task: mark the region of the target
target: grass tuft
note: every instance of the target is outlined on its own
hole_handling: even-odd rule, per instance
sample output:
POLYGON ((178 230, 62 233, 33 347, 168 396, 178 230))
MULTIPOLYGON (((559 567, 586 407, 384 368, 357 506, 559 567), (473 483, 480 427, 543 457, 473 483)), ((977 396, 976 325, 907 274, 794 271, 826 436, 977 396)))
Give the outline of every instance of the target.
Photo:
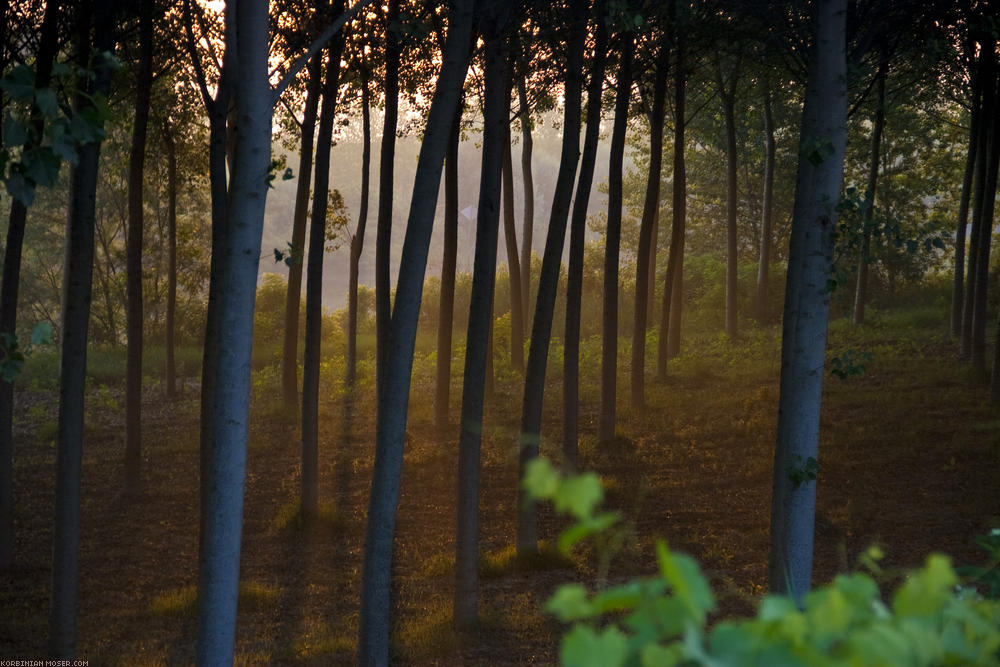
MULTIPOLYGON (((198 601, 197 586, 191 585, 160 594, 154 597, 150 603, 149 611, 155 615, 170 616, 193 616, 197 611, 198 601)), ((239 605, 241 609, 254 611, 268 608, 276 603, 281 593, 281 588, 256 581, 244 581, 239 584, 239 605)))
POLYGON ((319 501, 317 513, 314 517, 306 517, 301 511, 300 498, 281 505, 270 525, 270 532, 277 533, 290 530, 298 532, 310 524, 318 527, 337 528, 343 526, 343 518, 331 501, 319 501))

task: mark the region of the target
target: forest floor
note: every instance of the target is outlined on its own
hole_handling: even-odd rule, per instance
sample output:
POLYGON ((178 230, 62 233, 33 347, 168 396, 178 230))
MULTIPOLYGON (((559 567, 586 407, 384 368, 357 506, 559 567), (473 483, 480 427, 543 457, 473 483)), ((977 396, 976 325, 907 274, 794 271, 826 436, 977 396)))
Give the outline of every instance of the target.
MULTIPOLYGON (((1000 522, 1000 416, 955 353, 940 309, 874 314, 862 328, 840 320, 831 324, 830 357, 854 350, 872 355, 862 375, 826 378, 818 487, 815 582, 858 567, 858 555, 873 543, 882 546, 886 570, 918 566, 932 550, 949 553, 957 564, 983 562, 973 539, 1000 522)), ((701 561, 719 599, 719 616, 750 613, 766 587, 771 478, 780 360, 778 330, 748 328, 736 344, 716 335, 690 336, 683 355, 672 362, 666 383, 649 383, 647 416, 630 415, 625 395, 619 401, 619 438, 612 452, 596 450, 597 364, 585 358, 581 421, 583 466, 600 472, 608 491, 608 504, 624 511, 636 535, 611 565, 611 580, 654 571, 653 541, 660 537, 701 561)), ((191 664, 197 635, 198 445, 196 385, 191 381, 181 399, 166 402, 158 385, 148 387, 144 408, 143 495, 133 499, 122 496, 123 398, 120 384, 95 386, 88 400, 79 573, 78 656, 93 665, 191 664)), ((502 371, 487 416, 483 446, 481 631, 469 638, 451 631, 457 426, 441 437, 431 426, 432 364, 417 364, 398 519, 395 654, 400 664, 481 665, 555 663, 562 627, 539 609, 560 582, 595 580, 594 558, 582 553, 569 562, 548 556, 523 564, 513 558, 517 429, 521 389, 516 375, 502 371)), ((321 519, 304 526, 297 516, 299 450, 297 428, 277 407, 273 373, 258 376, 248 460, 237 653, 241 664, 353 664, 357 630, 361 561, 375 435, 370 404, 348 425, 338 400, 321 405, 321 519)), ((0 575, 0 658, 38 658, 44 654, 49 604, 53 501, 55 392, 35 382, 19 391, 15 442, 16 562, 13 571, 0 575)), ((543 454, 558 457, 561 382, 558 351, 550 357, 543 454)), ((543 507, 541 526, 545 538, 555 539, 560 521, 543 507)), ((456 364, 452 397, 454 422, 460 397, 461 366, 456 364)), ((599 342, 583 352, 599 359, 599 342)))

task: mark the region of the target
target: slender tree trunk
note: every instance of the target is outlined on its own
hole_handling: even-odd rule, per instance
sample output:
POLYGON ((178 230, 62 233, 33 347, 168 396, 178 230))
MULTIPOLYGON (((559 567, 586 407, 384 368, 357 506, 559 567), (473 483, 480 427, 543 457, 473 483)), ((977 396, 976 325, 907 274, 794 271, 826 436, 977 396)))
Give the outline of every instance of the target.
POLYGON ((660 42, 660 53, 657 59, 651 112, 649 116, 650 128, 650 160, 637 253, 634 322, 631 356, 631 399, 633 411, 637 414, 644 412, 645 364, 647 320, 651 300, 650 287, 655 276, 654 260, 656 252, 653 234, 659 207, 662 166, 664 118, 669 48, 668 40, 665 33, 660 42))
POLYGON ((363 141, 361 175, 361 197, 356 231, 351 241, 350 256, 348 300, 348 321, 346 363, 346 382, 349 392, 353 392, 356 381, 357 354, 358 303, 359 265, 364 243, 369 205, 371 148, 371 137, 369 75, 367 67, 363 64, 361 68, 363 141))
MULTIPOLYGON (((512 367, 516 370, 524 372, 524 308, 522 300, 521 273, 516 237, 515 224, 512 162, 510 138, 510 127, 508 122, 505 127, 503 140, 504 141, 502 168, 503 219, 508 262, 508 270, 510 285, 511 313, 510 360, 512 367)), ((509 118, 509 100, 507 105, 509 118)))
POLYGON ((127 329, 126 395, 125 479, 124 488, 126 495, 135 496, 140 492, 141 458, 141 420, 143 329, 142 258, 144 217, 143 204, 145 154, 148 129, 149 111, 152 82, 153 18, 152 0, 143 0, 140 4, 140 56, 136 86, 135 110, 128 173, 128 223, 126 239, 127 329))
POLYGON ((953 336, 960 337, 962 328, 962 309, 965 290, 964 278, 966 259, 966 238, 969 219, 969 208, 973 186, 973 180, 978 152, 979 134, 982 130, 981 106, 982 86, 978 72, 974 71, 972 79, 972 96, 970 112, 970 122, 969 141, 956 229, 955 254, 951 322, 951 332, 953 336))
MULTIPOLYGON (((69 660, 75 658, 78 549, 80 531, 82 452, 87 349, 93 270, 95 213, 100 147, 100 140, 79 146, 77 165, 71 170, 70 178, 61 318, 61 342, 58 429, 56 441, 56 481, 49 652, 51 658, 69 660)), ((110 2, 85 2, 77 19, 78 56, 83 72, 94 67, 96 76, 91 82, 82 76, 74 107, 77 114, 96 111, 95 100, 108 95, 111 73, 108 61, 91 64, 90 57, 94 47, 98 53, 110 50, 113 44, 111 25, 112 8, 110 2), (94 28, 91 39, 91 15, 94 28)))
POLYGON ((176 362, 175 358, 176 332, 177 268, 177 205, 178 193, 176 147, 172 131, 165 120, 162 127, 167 160, 167 172, 168 208, 167 221, 168 247, 167 251, 168 257, 167 294, 165 330, 165 372, 166 394, 169 400, 176 396, 176 362))
POLYGON ((199 631, 196 656, 199 665, 232 664, 234 649, 249 411, 251 354, 256 287, 271 151, 272 93, 268 77, 269 18, 267 0, 228 0, 226 14, 235 13, 236 30, 239 37, 238 72, 234 81, 234 102, 238 117, 225 242, 218 290, 226 297, 218 300, 217 340, 214 344, 219 353, 213 370, 215 374, 204 503, 201 553, 199 561, 199 631))
POLYGON ((682 305, 683 264, 686 218, 686 191, 685 140, 685 98, 686 72, 684 62, 684 44, 683 31, 676 27, 676 3, 669 4, 675 35, 676 62, 674 70, 674 123, 672 213, 671 238, 664 292, 658 344, 657 377, 665 381, 668 359, 679 354, 682 305))
MULTIPOLYGON (((988 147, 984 155, 986 162, 986 178, 982 198, 981 227, 976 266, 975 297, 973 305, 971 347, 971 359, 974 370, 985 380, 986 376, 986 333, 990 251, 994 225, 994 214, 997 189, 998 171, 1000 167, 1000 116, 997 112, 1000 101, 994 96, 991 114, 985 117, 993 120, 988 131, 989 136, 988 147)), ((987 84, 996 91, 998 79, 998 72, 995 67, 987 84)))
POLYGON ((727 243, 725 332, 731 338, 735 338, 738 334, 737 233, 737 208, 738 202, 737 171, 738 165, 735 120, 735 98, 740 66, 738 61, 728 80, 724 82, 721 67, 717 70, 718 84, 725 120, 727 168, 727 243))
MULTIPOLYGON (((479 478, 486 366, 488 349, 486 344, 492 318, 503 164, 510 162, 509 124, 510 90, 504 79, 504 26, 511 6, 497 3, 497 15, 485 17, 485 92, 482 160, 477 219, 477 234, 467 338, 459 447, 455 587, 453 622, 458 629, 469 630, 478 626, 479 478)), ((509 243, 508 248, 516 260, 517 246, 509 243)))
POLYGON ((388 0, 386 22, 386 52, 384 93, 385 97, 383 131, 381 143, 380 162, 379 205, 377 223, 375 269, 375 297, 377 352, 376 357, 376 377, 377 393, 380 397, 383 390, 387 356, 390 343, 390 273, 389 268, 393 214, 394 162, 398 112, 400 54, 400 45, 393 26, 400 18, 400 0, 388 0))
MULTIPOLYGON (((0 379, 0 571, 6 570, 12 565, 14 548, 13 501, 13 384, 0 379)), ((2 283, 0 290, 0 333, 16 335, 16 324, 20 279, 21 258, 28 207, 20 200, 12 197, 4 252, 2 283)), ((35 83, 37 88, 48 87, 52 66, 58 47, 58 29, 57 20, 60 12, 58 0, 49 0, 46 4, 40 35, 40 41, 35 63, 36 68, 35 83)), ((23 148, 28 151, 34 143, 30 136, 41 137, 44 127, 43 118, 38 108, 33 108, 29 121, 33 131, 29 133, 29 143, 23 148)))
POLYGON ((756 300, 757 322, 762 325, 769 320, 769 292, 770 258, 773 230, 773 197, 776 147, 772 92, 769 80, 765 76, 764 83, 765 163, 762 205, 762 217, 756 300))
POLYGON ((809 58, 810 67, 803 110, 800 145, 823 140, 830 142, 833 151, 819 163, 799 158, 784 311, 778 433, 775 453, 769 572, 771 590, 790 595, 800 604, 811 583, 819 423, 829 301, 826 280, 832 260, 833 240, 836 224, 836 206, 841 192, 846 134, 846 83, 845 30, 846 0, 823 0, 815 5, 816 39, 809 58))
MULTIPOLYGON (((325 252, 326 216, 329 188, 329 172, 334 121, 339 83, 340 65, 343 41, 340 37, 334 37, 329 46, 317 136, 306 284, 306 312, 303 369, 301 467, 301 510, 304 517, 315 517, 318 505, 318 435, 319 371, 321 352, 323 259, 325 252)), ((344 10, 343 0, 339 0, 334 9, 336 16, 344 10)))
POLYGON ((594 8, 596 18, 595 46, 587 92, 586 131, 571 219, 565 329, 564 336, 564 361, 563 384, 564 388, 563 449, 564 458, 574 468, 578 468, 579 406, 579 360, 583 267, 585 243, 586 221, 600 135, 601 103, 607 54, 606 0, 596 0, 594 8))
POLYGON ((432 99, 417 165, 392 317, 379 402, 375 458, 365 541, 359 637, 359 663, 363 665, 384 665, 389 663, 390 589, 395 522, 399 491, 413 355, 425 270, 445 153, 469 62, 473 12, 472 0, 455 0, 449 13, 449 31, 441 69, 432 99))
POLYGON ((522 300, 525 330, 532 325, 527 320, 530 300, 531 268, 531 257, 533 237, 534 209, 534 188, 532 164, 533 142, 531 127, 530 108, 527 94, 526 73, 517 78, 518 97, 520 110, 520 120, 522 140, 521 159, 523 190, 523 210, 521 255, 520 259, 522 300))
POLYGON ((865 307, 867 302, 868 280, 874 208, 881 150, 881 141, 884 130, 885 118, 885 83, 889 59, 884 55, 877 76, 877 107, 873 125, 871 145, 870 166, 866 187, 863 214, 863 234, 861 256, 859 261, 857 281, 852 319, 854 324, 864 323, 865 307))
MULTIPOLYGON (((308 82, 304 109, 295 204, 294 203, 291 248, 292 262, 289 267, 285 313, 282 365, 282 392, 285 407, 292 415, 298 406, 298 364, 299 314, 302 286, 303 256, 305 244, 306 223, 309 205, 311 171, 313 167, 314 136, 322 82, 322 71, 321 53, 310 59, 308 67, 308 82)), ((322 207, 325 212, 326 204, 325 198, 322 207)))
POLYGON ((606 445, 614 441, 616 420, 617 382, 619 273, 622 207, 622 174, 628 114, 632 90, 632 61, 635 47, 634 34, 630 31, 623 34, 616 85, 617 89, 614 125, 612 132, 609 169, 608 206, 604 268, 601 386, 601 400, 598 429, 598 443, 606 445))
POLYGON ((442 263, 437 348, 435 401, 435 424, 440 431, 447 429, 449 420, 454 302, 457 258, 457 240, 459 207, 458 190, 458 162, 462 108, 459 103, 452 123, 445 160, 445 196, 444 243, 442 263))
MULTIPOLYGON (((545 376, 559 272, 572 193, 580 151, 579 144, 583 53, 587 22, 587 1, 575 0, 571 3, 570 32, 567 42, 567 55, 565 81, 563 137, 560 160, 542 263, 526 371, 520 439, 519 479, 523 479, 526 465, 538 455, 545 376)), ((529 554, 537 551, 538 532, 536 506, 519 484, 517 492, 518 513, 516 542, 518 554, 529 554)))

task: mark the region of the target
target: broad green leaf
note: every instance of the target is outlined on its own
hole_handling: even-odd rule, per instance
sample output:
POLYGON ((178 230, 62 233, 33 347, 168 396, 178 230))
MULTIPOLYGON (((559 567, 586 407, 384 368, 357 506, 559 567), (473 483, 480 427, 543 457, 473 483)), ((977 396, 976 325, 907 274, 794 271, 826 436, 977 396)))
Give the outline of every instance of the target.
POLYGON ((679 644, 675 644, 665 647, 655 644, 647 644, 641 649, 640 656, 640 662, 643 667, 673 667, 682 663, 685 658, 683 648, 679 644))
POLYGON ((524 489, 537 499, 551 499, 560 487, 560 475, 545 458, 536 458, 527 464, 522 485, 524 489))
POLYGON ((29 207, 34 203, 35 197, 35 187, 20 173, 12 172, 4 181, 7 192, 13 197, 19 199, 25 206, 29 207))
POLYGON ((940 611, 946 600, 950 589, 958 583, 958 579, 951 565, 950 559, 940 554, 932 554, 928 558, 924 568, 914 573, 898 590, 893 601, 893 611, 900 616, 927 616, 940 611))
POLYGON ((805 596, 806 617, 815 642, 819 643, 821 649, 826 647, 833 640, 844 633, 850 625, 852 615, 849 603, 844 594, 835 588, 823 588, 811 592, 805 596))
POLYGON ((45 88, 35 91, 35 105, 46 117, 55 117, 59 112, 59 108, 57 98, 55 92, 50 88, 45 88))
POLYGON ((615 612, 634 608, 643 597, 643 583, 639 581, 630 581, 624 584, 610 588, 595 594, 591 601, 592 605, 597 612, 602 613, 615 612))
POLYGON ((610 528, 619 521, 620 515, 616 513, 603 513, 597 516, 580 521, 563 531, 558 538, 557 546, 563 553, 568 554, 577 543, 593 534, 602 532, 610 528))
POLYGON ((49 147, 37 147, 23 155, 22 159, 25 167, 25 176, 37 186, 46 187, 52 187, 57 182, 60 165, 60 160, 49 147))
POLYGON ((50 322, 46 321, 41 321, 36 324, 33 329, 31 335, 31 344, 34 346, 49 344, 52 342, 52 327, 50 322))
POLYGON ((594 510, 603 500, 603 488, 599 478, 595 473, 589 472, 578 476, 566 479, 560 484, 553 497, 553 502, 556 510, 561 513, 569 512, 578 519, 583 519, 592 516, 594 510))
POLYGON ((27 129, 19 120, 9 113, 4 115, 2 130, 3 140, 5 147, 12 148, 18 147, 24 145, 28 139, 28 133, 27 129))
POLYGON ((692 618, 700 628, 704 626, 706 614, 714 608, 715 604, 711 590, 697 563, 691 557, 681 554, 674 554, 668 548, 665 542, 659 541, 657 545, 657 554, 661 574, 671 586, 680 600, 684 603, 692 618))
POLYGON ((597 613, 589 599, 589 595, 583 585, 576 583, 571 583, 560 586, 544 606, 544 611, 555 616, 565 623, 593 617, 597 613))
POLYGON ((5 76, 0 81, 0 88, 9 95, 11 99, 23 102, 30 102, 34 93, 35 72, 29 67, 23 64, 15 67, 5 76))
POLYGON ((607 627, 600 633, 586 626, 577 626, 564 636, 560 650, 560 662, 567 667, 617 667, 625 664, 628 654, 628 641, 624 634, 614 626, 607 627))

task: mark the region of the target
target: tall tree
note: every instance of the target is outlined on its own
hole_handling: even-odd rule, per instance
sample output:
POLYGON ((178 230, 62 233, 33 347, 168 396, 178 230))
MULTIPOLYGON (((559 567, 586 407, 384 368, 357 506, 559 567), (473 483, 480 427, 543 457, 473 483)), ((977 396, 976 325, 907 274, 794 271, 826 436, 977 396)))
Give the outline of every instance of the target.
POLYGON ((359 271, 360 258, 362 253, 367 223, 370 193, 371 131, 370 106, 370 73, 367 61, 359 64, 361 95, 362 131, 361 190, 357 227, 350 244, 348 303, 348 322, 346 358, 346 380, 349 390, 353 390, 356 380, 357 357, 358 301, 359 271))
MULTIPOLYGON (((288 274, 282 362, 282 387, 283 399, 286 409, 293 412, 298 404, 298 364, 299 312, 301 297, 303 264, 302 255, 305 245, 306 224, 308 212, 316 123, 322 83, 321 55, 312 58, 308 67, 308 81, 301 130, 301 140, 298 169, 298 177, 293 214, 291 249, 291 261, 288 274)), ((325 199, 322 207, 326 211, 325 199)))
POLYGON ((970 39, 968 48, 971 74, 970 119, 969 140, 957 221, 955 239, 955 259, 953 285, 951 324, 951 334, 957 338, 962 332, 962 317, 964 298, 966 287, 965 283, 966 247, 969 208, 973 187, 973 178, 975 171, 979 138, 983 123, 981 113, 982 83, 975 65, 975 41, 970 39))
POLYGON ((168 283, 165 313, 165 382, 167 399, 176 397, 176 314, 177 292, 177 202, 179 193, 178 180, 177 149, 174 137, 174 129, 168 119, 164 118, 161 122, 161 130, 167 163, 167 197, 168 201, 167 224, 167 279, 168 283))
MULTIPOLYGON (((504 67, 504 46, 507 19, 513 8, 507 1, 485 3, 480 20, 480 31, 485 42, 483 55, 485 86, 482 156, 477 221, 476 245, 467 338, 459 446, 455 586, 453 617, 455 627, 471 630, 478 625, 479 506, 480 456, 489 332, 492 319, 503 163, 509 160, 509 117, 510 97, 509 76, 504 67)), ((509 245, 515 256, 517 245, 509 245)))
POLYGON ((737 54, 727 77, 724 73, 722 63, 716 60, 716 74, 719 96, 722 103, 725 125, 727 168, 727 245, 725 330, 728 336, 735 338, 738 332, 737 244, 738 166, 735 107, 737 87, 741 73, 741 54, 737 54))
POLYGON ((390 583, 396 512, 398 501, 413 354, 425 271, 444 158, 453 121, 468 67, 473 19, 473 0, 457 0, 450 6, 447 42, 442 53, 442 65, 433 94, 417 165, 392 316, 379 400, 375 458, 368 514, 362 578, 361 616, 359 626, 359 663, 367 665, 381 665, 389 663, 390 583))
POLYGON ((876 77, 877 103, 873 125, 871 143, 870 164, 863 205, 863 222, 861 256, 859 261, 852 319, 855 324, 861 324, 864 320, 868 287, 869 259, 873 229, 874 207, 877 183, 880 166, 881 144, 885 123, 885 92, 888 69, 888 54, 884 49, 876 77))
POLYGON ((462 107, 459 103, 451 127, 447 152, 445 156, 445 194, 444 243, 441 274, 441 284, 437 349, 435 403, 435 424, 440 431, 447 428, 449 418, 454 304, 457 256, 458 216, 459 209, 458 165, 462 107))
MULTIPOLYGON (((617 390, 618 320, 619 276, 622 206, 622 169, 629 110, 632 94, 632 64, 635 46, 635 34, 631 29, 623 32, 620 37, 618 72, 616 78, 616 94, 615 115, 610 150, 607 223, 605 244, 602 332, 601 399, 598 428, 598 443, 610 444, 615 438, 617 390)), ((624 19, 631 24, 631 17, 624 19)))
POLYGON ((660 205, 660 185, 662 170, 664 119, 669 57, 669 32, 663 30, 659 42, 659 52, 656 61, 651 105, 648 112, 650 157, 637 253, 633 338, 631 354, 631 395, 632 409, 637 413, 642 413, 645 405, 645 362, 647 319, 651 297, 650 285, 655 278, 655 241, 653 237, 660 205))
POLYGON ((124 488, 127 495, 137 495, 140 489, 143 326, 142 254, 144 223, 143 204, 145 160, 152 82, 153 38, 153 0, 142 0, 139 5, 139 44, 140 52, 137 70, 135 107, 128 175, 128 222, 126 271, 127 295, 126 423, 124 488))
MULTIPOLYGON (((524 316, 523 293, 521 283, 521 271, 516 238, 513 183, 513 176, 510 123, 508 119, 503 119, 504 127, 502 166, 502 185, 504 229, 508 263, 508 271, 510 286, 511 312, 510 362, 513 368, 523 372, 524 368, 524 316)), ((509 93, 507 106, 509 111, 509 93)))
MULTIPOLYGON (((558 281, 558 277, 579 154, 583 55, 587 23, 588 0, 574 0, 570 3, 564 77, 564 128, 559 165, 542 262, 526 371, 520 439, 519 478, 523 478, 527 464, 538 456, 544 383, 558 281)), ((537 551, 537 516, 535 503, 518 484, 517 494, 518 516, 516 542, 518 553, 525 554, 537 551)))
MULTIPOLYGON (((14 391, 12 383, 0 378, 0 570, 7 570, 12 563, 14 550, 13 495, 13 432, 12 428, 14 391)), ((0 288, 0 334, 16 335, 17 311, 20 286, 20 271, 27 212, 27 205, 19 198, 12 198, 4 250, 2 281, 0 288)), ((53 64, 58 47, 58 19, 60 12, 60 0, 49 0, 46 4, 40 34, 38 51, 35 58, 35 88, 42 89, 49 85, 53 64)), ((36 104, 30 114, 28 140, 22 149, 28 153, 40 140, 44 131, 43 114, 36 104)))
POLYGON ((582 292, 586 221, 600 135, 600 124, 608 38, 605 0, 595 0, 594 9, 596 20, 594 49, 587 90, 586 130, 570 224, 570 238, 567 283, 567 299, 564 341, 563 398, 563 456, 572 467, 578 467, 580 326, 581 322, 582 292))
POLYGON ((771 590, 791 595, 800 603, 811 585, 819 421, 822 390, 822 369, 824 361, 830 297, 825 283, 831 266, 837 207, 841 194, 846 136, 846 0, 820 0, 813 7, 813 33, 800 136, 800 147, 788 265, 783 326, 779 414, 772 499, 769 579, 771 590))
MULTIPOLYGON (((517 77, 520 124, 521 132, 521 158, 523 193, 522 240, 520 262, 521 273, 522 305, 525 318, 528 314, 528 306, 530 302, 531 260, 534 220, 534 184, 532 164, 533 142, 531 119, 531 111, 528 99, 526 71, 517 77)), ((525 322, 526 328, 529 322, 525 322)))
MULTIPOLYGON (((80 530, 82 453, 87 350, 93 270, 96 193, 102 132, 98 129, 79 147, 77 162, 70 175, 60 327, 61 352, 58 427, 56 442, 56 485, 49 649, 50 656, 57 659, 71 659, 75 656, 78 549, 80 530)), ((100 118, 102 102, 106 103, 111 77, 111 61, 104 55, 112 51, 114 41, 112 2, 108 0, 87 0, 76 7, 76 57, 81 69, 73 111, 74 116, 100 118), (90 70, 94 73, 93 79, 86 75, 90 70)))
POLYGON ((764 118, 764 138, 765 146, 764 175, 761 218, 761 235, 758 268, 756 299, 756 314, 758 323, 763 324, 769 319, 770 315, 768 306, 771 249, 773 232, 773 210, 776 145, 773 111, 773 97, 771 83, 767 75, 763 76, 764 118))
MULTIPOLYGON (((318 447, 319 425, 318 415, 319 391, 320 347, 322 333, 322 298, 323 262, 325 251, 327 202, 329 193, 329 173, 333 130, 339 84, 343 40, 336 36, 329 45, 319 118, 310 227, 306 288, 306 311, 303 370, 301 445, 301 510, 304 517, 315 516, 318 505, 318 447)), ((338 14, 344 10, 344 0, 334 0, 333 9, 338 14)))

